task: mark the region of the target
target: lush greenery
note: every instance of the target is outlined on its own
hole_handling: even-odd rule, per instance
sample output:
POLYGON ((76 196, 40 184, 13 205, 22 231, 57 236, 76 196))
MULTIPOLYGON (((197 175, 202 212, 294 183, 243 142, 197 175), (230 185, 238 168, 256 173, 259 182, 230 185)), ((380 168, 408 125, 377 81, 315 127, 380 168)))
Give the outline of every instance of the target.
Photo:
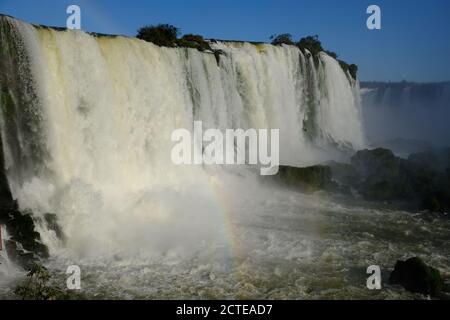
POLYGON ((324 51, 324 50, 320 41, 317 35, 313 35, 315 36, 308 36, 300 39, 297 45, 303 52, 306 52, 307 49, 313 56, 317 56, 320 52, 324 51))
POLYGON ((289 45, 295 45, 294 41, 292 39, 292 35, 287 33, 286 34, 274 35, 273 34, 270 38, 272 42, 270 43, 273 45, 280 45, 284 44, 289 45))
POLYGON ((324 52, 334 59, 338 60, 341 67, 345 72, 350 74, 353 79, 357 79, 357 75, 358 67, 354 64, 349 64, 342 60, 338 59, 338 55, 334 52, 326 50, 322 47, 322 43, 319 39, 318 35, 311 36, 307 36, 300 39, 296 44, 292 39, 292 35, 287 33, 286 34, 274 35, 270 37, 272 45, 294 45, 298 47, 304 54, 308 52, 312 54, 317 64, 318 60, 318 55, 320 52, 324 52))
POLYGON ((169 24, 158 24, 160 25, 145 26, 138 30, 137 38, 144 40, 148 42, 151 42, 159 46, 172 47, 176 45, 178 34, 179 36, 179 29, 169 24))
POLYGON ((184 47, 197 49, 200 51, 207 51, 205 50, 213 51, 210 46, 208 42, 204 40, 204 38, 200 35, 187 34, 182 37, 182 38, 177 40, 177 45, 181 47, 184 47))
POLYGON ((159 24, 157 25, 145 26, 138 30, 137 38, 153 43, 159 46, 168 47, 181 47, 197 49, 201 51, 212 50, 209 44, 201 35, 187 34, 180 38, 178 38, 180 31, 177 27, 169 24, 159 24))
MULTIPOLYGON (((138 31, 137 38, 153 43, 159 46, 168 47, 177 47, 192 48, 201 51, 211 51, 215 53, 217 61, 219 60, 221 52, 217 52, 211 48, 208 42, 200 35, 186 34, 179 38, 180 31, 179 28, 169 24, 159 24, 141 27, 138 31)), ((309 52, 314 58, 317 64, 319 52, 324 52, 333 58, 337 60, 344 71, 349 73, 353 79, 356 79, 358 68, 355 64, 349 64, 342 60, 338 60, 338 55, 334 52, 325 50, 322 45, 317 35, 301 38, 298 42, 294 42, 291 34, 287 33, 282 34, 270 36, 271 45, 292 45, 296 46, 304 53, 309 52)))
POLYGON ((51 277, 49 271, 43 266, 38 264, 34 264, 27 275, 27 279, 23 285, 18 286, 15 290, 15 294, 22 298, 24 300, 51 300, 62 299, 64 295, 63 291, 57 287, 50 284, 51 277))
POLYGON ((339 60, 338 61, 341 67, 344 71, 344 72, 348 72, 352 77, 354 79, 356 79, 357 75, 358 69, 357 65, 353 64, 348 65, 345 61, 339 60))

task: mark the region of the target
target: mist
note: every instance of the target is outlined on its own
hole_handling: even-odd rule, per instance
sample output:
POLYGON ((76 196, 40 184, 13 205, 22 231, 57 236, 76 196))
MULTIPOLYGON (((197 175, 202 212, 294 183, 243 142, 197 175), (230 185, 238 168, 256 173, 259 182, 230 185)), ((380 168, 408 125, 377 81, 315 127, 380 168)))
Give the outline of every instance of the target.
POLYGON ((372 145, 391 145, 393 140, 399 142, 416 144, 419 148, 430 147, 442 147, 450 145, 450 128, 448 121, 450 114, 450 82, 432 83, 423 84, 406 82, 394 83, 371 82, 361 83, 362 109, 364 126, 369 140, 372 145))

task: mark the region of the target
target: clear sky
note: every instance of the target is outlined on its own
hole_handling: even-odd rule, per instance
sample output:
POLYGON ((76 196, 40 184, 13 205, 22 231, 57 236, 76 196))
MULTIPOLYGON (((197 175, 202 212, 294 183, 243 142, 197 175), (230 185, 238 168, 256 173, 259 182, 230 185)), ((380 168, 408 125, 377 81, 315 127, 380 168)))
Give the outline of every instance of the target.
POLYGON ((337 52, 342 59, 358 65, 360 80, 400 81, 405 80, 422 82, 450 80, 450 0, 341 0, 224 0, 220 1, 202 0, 12 0, 0 0, 0 13, 12 15, 28 22, 56 26, 65 26, 67 17, 66 9, 69 4, 78 4, 82 11, 82 28, 86 31, 115 34, 134 35, 139 27, 147 24, 170 23, 180 28, 183 33, 197 33, 209 38, 262 41, 269 41, 270 34, 291 33, 296 40, 303 36, 318 34, 325 48, 337 52), (367 17, 366 10, 371 3, 381 6, 382 16, 382 30, 368 30, 366 26, 367 17))

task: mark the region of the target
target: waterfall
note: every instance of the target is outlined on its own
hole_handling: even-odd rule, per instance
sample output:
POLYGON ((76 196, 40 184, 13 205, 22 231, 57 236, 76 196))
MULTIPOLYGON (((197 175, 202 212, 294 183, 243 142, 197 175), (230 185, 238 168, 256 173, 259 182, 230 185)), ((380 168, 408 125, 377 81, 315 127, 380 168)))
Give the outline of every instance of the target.
POLYGON ((434 83, 417 83, 403 82, 395 83, 369 82, 362 84, 362 99, 364 128, 371 142, 378 143, 388 140, 397 139, 421 140, 432 144, 445 146, 449 143, 450 131, 447 120, 450 115, 450 82, 434 83))
POLYGON ((172 130, 179 128, 192 129, 194 120, 201 120, 207 128, 280 128, 281 164, 308 165, 332 158, 337 151, 364 147, 365 142, 361 120, 358 84, 343 71, 337 61, 323 53, 316 59, 294 47, 219 41, 211 44, 213 48, 223 52, 217 60, 214 54, 185 48, 163 48, 137 39, 118 36, 99 36, 77 31, 63 31, 31 25, 2 15, 0 19, 1 59, 1 134, 6 170, 11 191, 21 209, 30 209, 36 217, 55 212, 67 240, 64 244, 52 233, 39 226, 43 240, 54 254, 67 247, 81 256, 95 256, 118 252, 142 242, 165 248, 206 239, 216 233, 215 226, 220 225, 217 204, 209 170, 200 166, 178 167, 172 164, 170 158, 172 130))
POLYGON ((6 250, 5 242, 10 239, 6 229, 0 224, 0 236, 1 234, 0 241, 1 241, 0 248, 0 294, 3 285, 4 285, 14 277, 20 270, 10 259, 6 250))

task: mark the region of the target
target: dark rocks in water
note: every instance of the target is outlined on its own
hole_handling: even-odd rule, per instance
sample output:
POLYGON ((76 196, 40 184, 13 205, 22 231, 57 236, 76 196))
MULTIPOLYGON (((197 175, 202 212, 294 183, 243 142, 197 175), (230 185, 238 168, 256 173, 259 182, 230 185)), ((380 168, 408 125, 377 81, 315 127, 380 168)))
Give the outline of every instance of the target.
POLYGON ((414 198, 414 191, 412 190, 411 183, 406 181, 411 177, 409 173, 405 171, 403 160, 395 156, 391 150, 379 148, 372 150, 366 150, 358 151, 351 159, 351 164, 357 173, 358 179, 353 180, 353 186, 362 196, 368 200, 383 201, 389 201, 407 198, 414 198))
POLYGON ((50 230, 54 231, 57 237, 61 240, 65 241, 65 236, 59 224, 58 223, 58 219, 56 214, 52 214, 48 213, 44 215, 44 219, 48 230, 50 230))
POLYGON ((29 269, 38 259, 36 255, 32 252, 25 251, 21 245, 17 242, 12 240, 9 240, 5 241, 5 248, 7 253, 10 258, 10 259, 14 261, 25 269, 29 269))
POLYGON ((444 286, 444 282, 439 270, 436 269, 427 265, 419 258, 414 257, 404 261, 397 261, 395 267, 390 276, 389 281, 392 284, 399 284, 409 291, 429 295, 435 297, 440 294, 444 286))
POLYGON ((434 167, 426 165, 426 158, 433 159, 424 155, 409 157, 414 160, 408 160, 396 157, 390 150, 378 148, 373 150, 365 150, 357 152, 351 159, 351 164, 355 169, 359 178, 350 182, 352 187, 356 189, 366 200, 383 201, 406 201, 413 205, 418 209, 427 209, 433 211, 443 212, 450 209, 450 180, 447 174, 443 171, 434 169, 434 167))
POLYGON ((302 191, 308 193, 320 190, 336 191, 338 188, 337 184, 332 179, 332 172, 329 166, 316 165, 318 166, 314 166, 301 168, 286 166, 280 166, 277 178, 280 182, 290 187, 298 188, 302 191))
POLYGON ((23 214, 17 210, 13 210, 8 212, 8 219, 1 221, 6 227, 11 238, 11 241, 13 241, 20 245, 26 252, 31 252, 42 258, 47 258, 49 255, 48 249, 41 241, 40 234, 35 231, 35 227, 34 222, 30 214, 23 214))
POLYGON ((220 66, 220 59, 221 55, 225 55, 225 52, 223 50, 217 49, 215 50, 213 50, 214 55, 218 66, 219 64, 220 66))
POLYGON ((377 142, 374 145, 375 148, 383 148, 388 149, 393 151, 395 155, 405 158, 412 154, 423 152, 430 152, 433 148, 431 144, 425 141, 412 139, 397 138, 389 140, 377 142))
MULTIPOLYGON (((324 165, 319 165, 301 168, 286 166, 280 166, 276 180, 288 186, 309 193, 320 190, 328 191, 343 194, 358 194, 368 201, 381 201, 393 206, 407 210, 428 210, 434 212, 444 213, 450 210, 450 167, 444 170, 442 165, 439 170, 429 165, 428 159, 433 159, 433 156, 421 155, 411 155, 411 160, 403 159, 396 156, 388 149, 378 148, 371 150, 361 150, 354 154, 349 165, 332 161, 324 165)), ((445 164, 450 158, 450 153, 445 150, 438 155, 440 164, 445 164)))
POLYGON ((350 164, 339 163, 334 161, 331 161, 326 164, 331 168, 332 171, 333 179, 343 186, 350 186, 357 183, 361 178, 355 168, 350 164))
POLYGON ((361 177, 369 177, 373 175, 384 177, 391 177, 397 174, 399 169, 399 159, 389 149, 378 148, 373 150, 366 150, 358 151, 351 159, 351 163, 357 172, 361 177))
POLYGON ((14 261, 23 267, 26 268, 40 258, 47 258, 49 255, 48 249, 41 241, 40 234, 35 229, 35 225, 32 217, 29 212, 20 212, 17 203, 12 197, 4 169, 1 138, 0 140, 0 224, 5 226, 10 236, 10 240, 6 241, 5 246, 9 256, 14 261))
POLYGON ((409 155, 408 160, 416 164, 426 168, 441 172, 444 172, 450 169, 450 148, 445 148, 443 149, 423 152, 415 153, 409 155))

